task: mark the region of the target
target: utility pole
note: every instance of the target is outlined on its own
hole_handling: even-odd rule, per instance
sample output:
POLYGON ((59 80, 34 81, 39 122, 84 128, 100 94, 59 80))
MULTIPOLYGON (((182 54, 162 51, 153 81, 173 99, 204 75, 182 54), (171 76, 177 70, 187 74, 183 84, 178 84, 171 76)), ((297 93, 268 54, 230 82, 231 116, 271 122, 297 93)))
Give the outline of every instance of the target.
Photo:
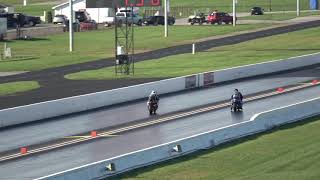
POLYGON ((74 46, 74 41, 73 37, 74 39, 73 35, 74 37, 73 32, 73 4, 72 0, 69 0, 70 11, 69 26, 69 51, 72 52, 73 52, 74 46))
POLYGON ((300 0, 297 0, 297 16, 300 16, 300 0))
POLYGON ((165 27, 165 37, 168 37, 168 13, 167 4, 167 0, 164 0, 164 13, 165 27))
POLYGON ((233 25, 235 28, 236 24, 236 1, 238 0, 233 0, 233 25))

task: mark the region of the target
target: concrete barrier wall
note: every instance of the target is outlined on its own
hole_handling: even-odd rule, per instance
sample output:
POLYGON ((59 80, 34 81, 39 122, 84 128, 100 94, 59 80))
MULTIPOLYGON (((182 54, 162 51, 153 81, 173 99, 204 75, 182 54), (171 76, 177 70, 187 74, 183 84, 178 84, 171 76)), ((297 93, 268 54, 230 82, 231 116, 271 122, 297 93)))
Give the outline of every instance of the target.
POLYGON ((296 57, 288 59, 256 64, 221 70, 214 72, 202 73, 194 75, 165 80, 117 89, 95 93, 79 96, 67 98, 35 104, 13 108, 2 110, 0 112, 0 127, 4 127, 24 123, 40 120, 93 109, 143 98, 147 97, 151 90, 156 90, 159 94, 163 94, 181 91, 191 88, 205 86, 214 83, 219 83, 231 80, 276 72, 320 63, 320 53, 311 54, 311 55, 296 57))
POLYGON ((84 111, 101 107, 125 102, 132 100, 148 97, 149 93, 153 90, 157 90, 160 94, 164 94, 172 92, 180 91, 185 89, 185 77, 180 77, 182 78, 177 78, 155 82, 139 85, 107 91, 85 95, 73 97, 40 103, 24 106, 2 110, 0 112, 0 127, 4 127, 12 125, 34 121, 63 115, 78 112, 84 111))
POLYGON ((282 71, 288 70, 311 65, 320 63, 320 57, 319 53, 318 53, 310 55, 295 57, 283 60, 272 61, 270 62, 260 63, 252 65, 242 66, 218 71, 214 72, 214 82, 216 83, 228 81, 243 78, 260 75, 282 71))
POLYGON ((260 113, 255 115, 248 121, 196 135, 175 141, 160 145, 127 154, 93 163, 44 177, 38 179, 70 180, 73 179, 97 179, 122 173, 126 171, 156 163, 190 153, 202 149, 213 147, 223 143, 256 133, 265 131, 277 126, 296 121, 320 114, 320 98, 307 101, 276 109, 260 113), (114 164, 114 171, 109 171, 105 168, 111 163, 114 164), (180 145, 182 151, 178 152, 173 150, 176 145, 180 145))

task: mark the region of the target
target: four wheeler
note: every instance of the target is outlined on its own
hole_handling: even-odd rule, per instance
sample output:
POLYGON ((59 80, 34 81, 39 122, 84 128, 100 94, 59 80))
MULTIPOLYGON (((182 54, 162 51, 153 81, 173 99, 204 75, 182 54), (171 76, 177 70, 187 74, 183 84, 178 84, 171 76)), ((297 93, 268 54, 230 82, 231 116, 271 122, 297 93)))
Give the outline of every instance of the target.
POLYGON ((205 17, 204 13, 197 13, 199 14, 189 16, 188 21, 188 23, 191 25, 195 25, 193 24, 198 23, 200 25, 201 25, 206 22, 207 22, 206 19, 206 15, 205 17))
POLYGON ((155 114, 156 114, 156 112, 158 108, 158 103, 156 102, 148 102, 147 107, 149 111, 149 113, 150 115, 155 114))

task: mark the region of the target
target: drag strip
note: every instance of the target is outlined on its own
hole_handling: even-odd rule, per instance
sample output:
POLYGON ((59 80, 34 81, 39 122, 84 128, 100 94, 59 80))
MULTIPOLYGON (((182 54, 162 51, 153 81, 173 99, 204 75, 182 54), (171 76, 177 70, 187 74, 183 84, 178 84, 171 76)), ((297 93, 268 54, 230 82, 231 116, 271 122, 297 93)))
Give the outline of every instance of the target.
MULTIPOLYGON (((0 155, 0 162, 8 160, 16 159, 17 158, 44 152, 51 150, 81 143, 96 139, 96 138, 117 136, 119 133, 123 133, 134 130, 147 127, 158 124, 172 121, 183 118, 187 118, 190 116, 198 115, 204 113, 210 112, 222 108, 230 107, 230 103, 228 101, 226 102, 211 106, 199 108, 191 111, 187 111, 158 119, 152 120, 146 121, 148 122, 138 123, 133 125, 121 127, 117 129, 108 130, 103 132, 99 131, 99 134, 93 133, 96 135, 90 136, 72 136, 73 140, 51 143, 50 145, 42 146, 29 150, 29 152, 25 154, 21 154, 18 150, 12 154, 0 155)), ((281 88, 277 91, 272 90, 272 91, 253 96, 250 96, 244 99, 244 102, 249 102, 271 97, 273 96, 291 92, 299 90, 304 90, 305 88, 309 88, 320 84, 317 79, 313 81, 315 82, 299 84, 291 87, 287 87, 286 89, 281 88)))
MULTIPOLYGON (((0 138, 0 152, 8 151, 22 147, 36 144, 40 144, 70 136, 86 133, 93 130, 123 126, 130 123, 141 121, 145 121, 150 118, 147 111, 145 101, 138 101, 135 102, 93 111, 58 118, 54 118, 49 121, 28 124, 11 128, 5 128, 0 131, 0 136, 5 138, 0 138)), ((244 95, 251 94, 274 89, 299 83, 300 82, 310 81, 319 77, 320 77, 320 72, 317 65, 315 68, 276 75, 262 77, 257 79, 250 79, 193 91, 178 93, 167 96, 161 96, 160 107, 158 112, 159 116, 190 109, 191 110, 197 107, 207 105, 216 102, 220 102, 230 98, 234 88, 240 89, 244 95)))
POLYGON ((115 156, 160 144, 165 143, 196 134, 249 120, 252 115, 259 112, 268 110, 319 97, 320 86, 315 86, 302 91, 298 91, 255 101, 249 102, 245 104, 243 113, 231 113, 229 107, 220 109, 219 110, 185 118, 175 121, 160 124, 124 133, 119 133, 118 136, 110 138, 101 138, 94 141, 83 144, 48 152, 11 161, 0 163, 0 173, 3 178, 22 179, 30 179, 40 177, 79 166, 115 156), (16 168, 23 173, 17 175, 16 168))

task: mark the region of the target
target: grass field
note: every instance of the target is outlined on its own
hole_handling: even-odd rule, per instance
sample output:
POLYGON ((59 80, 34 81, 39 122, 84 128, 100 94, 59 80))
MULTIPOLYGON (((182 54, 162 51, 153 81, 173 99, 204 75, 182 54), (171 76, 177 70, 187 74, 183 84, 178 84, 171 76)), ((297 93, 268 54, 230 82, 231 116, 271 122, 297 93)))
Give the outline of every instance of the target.
POLYGON ((19 81, 21 82, 6 83, 0 84, 0 96, 8 95, 21 92, 33 90, 38 88, 41 86, 37 83, 39 82, 31 81, 19 81))
POLYGON ((320 51, 320 41, 317 40, 320 35, 320 32, 318 28, 314 28, 306 30, 300 31, 264 38, 250 41, 230 46, 225 46, 213 49, 206 52, 200 52, 195 55, 189 54, 178 55, 150 61, 140 62, 135 64, 135 76, 115 76, 114 68, 104 68, 99 70, 87 71, 72 74, 65 76, 69 79, 103 79, 126 78, 160 77, 162 78, 179 76, 208 71, 243 65, 255 63, 277 59, 286 58, 299 55, 312 53, 320 51))
POLYGON ((286 179, 295 180, 316 180, 320 179, 320 173, 319 169, 320 165, 320 116, 306 121, 284 126, 263 134, 253 136, 222 145, 214 149, 204 151, 165 162, 160 164, 135 171, 112 179, 156 179, 185 180, 189 179, 195 180, 199 179, 208 180, 222 179, 227 180, 282 180, 286 179))
MULTIPOLYGON (((0 71, 30 71, 73 64, 95 60, 108 57, 114 56, 114 30, 110 29, 108 30, 87 32, 75 33, 75 53, 69 53, 68 51, 69 45, 68 34, 53 35, 46 38, 40 38, 29 41, 19 40, 11 41, 6 44, 11 48, 14 56, 23 56, 32 57, 32 59, 18 61, 0 62, 0 71)), ((137 52, 153 50, 181 44, 202 38, 230 33, 232 32, 253 29, 267 26, 267 24, 261 24, 259 25, 241 25, 234 28, 230 25, 222 26, 174 26, 170 27, 170 35, 167 39, 163 37, 163 26, 140 27, 135 29, 135 51, 137 52)), ((4 43, 0 41, 0 49, 2 49, 4 43)))
MULTIPOLYGON (((296 14, 296 12, 287 12, 285 13, 276 13, 270 14, 258 15, 252 16, 240 17, 237 19, 244 20, 277 20, 281 21, 286 20, 293 19, 297 17, 296 14)), ((309 16, 320 15, 320 12, 301 12, 300 17, 309 16)))
POLYGON ((29 6, 25 6, 27 7, 21 6, 15 6, 15 11, 18 12, 19 12, 29 15, 39 16, 43 16, 44 15, 44 11, 52 11, 52 5, 31 5, 29 6))

